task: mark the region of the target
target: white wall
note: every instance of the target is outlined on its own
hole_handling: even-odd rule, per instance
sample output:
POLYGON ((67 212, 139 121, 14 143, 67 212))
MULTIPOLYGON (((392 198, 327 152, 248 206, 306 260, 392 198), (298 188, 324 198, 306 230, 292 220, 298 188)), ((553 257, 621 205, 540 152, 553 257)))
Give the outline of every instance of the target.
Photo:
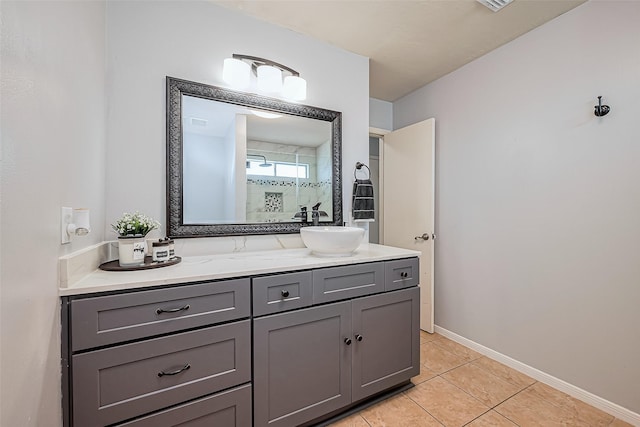
POLYGON ((58 291, 58 257, 103 240, 105 172, 105 46, 105 2, 65 2, 1 1, 0 5, 1 35, 0 79, 0 135, 2 143, 1 178, 1 315, 0 426, 53 426, 61 423, 60 385, 60 321, 58 291), (90 207, 92 232, 86 237, 76 237, 70 245, 60 246, 60 206, 90 207))
POLYGON ((394 103, 394 125, 396 129, 429 117, 436 117, 437 183, 435 311, 436 324, 640 414, 640 333, 640 264, 639 259, 640 219, 640 2, 591 1, 394 103), (599 94, 612 109, 610 115, 599 119, 592 113, 599 94))
POLYGON ((236 52, 268 58, 296 69, 308 81, 308 96, 306 104, 343 112, 343 162, 345 219, 350 208, 351 175, 356 162, 367 158, 368 125, 368 59, 278 27, 239 14, 206 2, 140 2, 118 1, 107 4, 109 118, 108 129, 107 222, 112 221, 125 210, 139 210, 165 223, 165 75, 222 86, 222 61, 236 52), (149 180, 142 193, 127 186, 128 182, 141 171, 149 180), (130 156, 120 156, 126 150, 130 156))

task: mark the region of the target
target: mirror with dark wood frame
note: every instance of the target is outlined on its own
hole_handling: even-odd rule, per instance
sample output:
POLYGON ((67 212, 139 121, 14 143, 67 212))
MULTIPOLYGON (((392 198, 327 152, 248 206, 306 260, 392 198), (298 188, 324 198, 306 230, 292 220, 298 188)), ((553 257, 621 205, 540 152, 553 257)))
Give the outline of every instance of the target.
POLYGON ((341 146, 341 113, 185 80, 167 77, 167 235, 172 238, 285 233, 297 233, 301 227, 310 223, 312 206, 319 204, 319 220, 321 225, 342 225, 341 146))

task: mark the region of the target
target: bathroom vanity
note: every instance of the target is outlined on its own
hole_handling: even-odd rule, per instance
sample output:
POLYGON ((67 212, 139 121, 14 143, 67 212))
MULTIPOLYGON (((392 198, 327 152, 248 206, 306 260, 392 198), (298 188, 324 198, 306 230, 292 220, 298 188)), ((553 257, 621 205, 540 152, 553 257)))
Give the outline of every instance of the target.
POLYGON ((83 427, 96 426, 292 426, 316 424, 376 398, 410 386, 410 378, 419 374, 419 276, 417 252, 371 244, 362 246, 352 258, 321 258, 311 255, 306 248, 184 258, 181 264, 161 269, 136 272, 95 272, 68 288, 62 288, 63 400, 65 426, 83 427))

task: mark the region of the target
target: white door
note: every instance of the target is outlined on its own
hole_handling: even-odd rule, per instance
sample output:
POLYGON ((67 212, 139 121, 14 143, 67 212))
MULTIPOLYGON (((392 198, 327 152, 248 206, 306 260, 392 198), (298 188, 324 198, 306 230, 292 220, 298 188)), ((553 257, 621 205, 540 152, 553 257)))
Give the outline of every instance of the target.
POLYGON ((387 245, 420 251, 420 285, 421 291, 420 328, 432 333, 434 324, 433 307, 434 208, 435 178, 435 119, 431 118, 384 135, 382 157, 382 207, 383 243, 387 245))

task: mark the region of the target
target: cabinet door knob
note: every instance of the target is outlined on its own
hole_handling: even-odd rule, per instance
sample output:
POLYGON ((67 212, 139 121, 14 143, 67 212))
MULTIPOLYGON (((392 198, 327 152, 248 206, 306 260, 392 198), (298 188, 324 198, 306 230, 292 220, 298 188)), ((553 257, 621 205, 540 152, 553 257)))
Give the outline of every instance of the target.
POLYGON ((344 343, 347 345, 351 345, 352 341, 350 338, 344 338, 344 343))
POLYGON ((361 342, 363 339, 362 335, 358 334, 357 335, 356 333, 355 338, 358 342, 361 342))
POLYGON ((289 297, 290 294, 288 290, 282 290, 281 293, 282 297, 285 298, 289 297))

